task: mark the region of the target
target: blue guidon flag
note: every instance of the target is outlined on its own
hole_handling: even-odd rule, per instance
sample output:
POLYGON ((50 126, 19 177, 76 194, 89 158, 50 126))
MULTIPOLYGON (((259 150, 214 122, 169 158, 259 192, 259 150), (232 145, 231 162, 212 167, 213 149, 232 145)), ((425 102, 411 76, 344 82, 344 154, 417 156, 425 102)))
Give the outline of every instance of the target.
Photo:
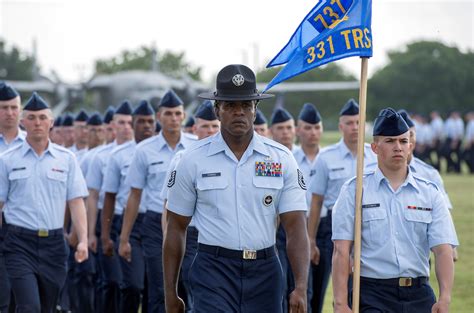
POLYGON ((266 68, 286 64, 284 68, 273 78, 264 91, 283 81, 322 65, 341 59, 354 56, 371 57, 372 53, 371 14, 372 0, 320 0, 303 20, 286 45, 272 60, 266 68))

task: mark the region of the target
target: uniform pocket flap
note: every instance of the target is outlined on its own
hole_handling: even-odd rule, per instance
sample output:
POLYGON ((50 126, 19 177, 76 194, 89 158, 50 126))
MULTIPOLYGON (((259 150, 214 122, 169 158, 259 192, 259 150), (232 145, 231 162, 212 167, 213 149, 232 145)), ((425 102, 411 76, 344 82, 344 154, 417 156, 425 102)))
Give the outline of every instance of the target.
POLYGON ((256 176, 254 177, 253 178, 253 184, 256 188, 275 189, 281 189, 283 186, 283 177, 272 177, 256 176))
POLYGON ((373 208, 371 209, 364 209, 362 213, 362 218, 363 222, 378 220, 381 220, 387 218, 387 213, 385 209, 381 208, 373 208))
POLYGON ((63 182, 67 180, 67 172, 64 170, 56 170, 52 169, 54 170, 49 170, 47 173, 47 177, 50 179, 58 181, 63 181, 63 182))
POLYGON ((405 212, 405 217, 408 221, 426 223, 431 223, 432 221, 432 217, 431 212, 427 211, 416 210, 406 209, 405 212))
POLYGON ((202 173, 202 174, 198 176, 196 182, 197 186, 196 186, 198 190, 206 190, 223 189, 227 188, 228 184, 228 182, 226 178, 221 175, 209 175, 209 173, 202 173))
POLYGON ((22 169, 15 169, 11 172, 9 174, 9 180, 13 180, 22 179, 29 177, 31 173, 31 171, 25 168, 20 168, 22 169))

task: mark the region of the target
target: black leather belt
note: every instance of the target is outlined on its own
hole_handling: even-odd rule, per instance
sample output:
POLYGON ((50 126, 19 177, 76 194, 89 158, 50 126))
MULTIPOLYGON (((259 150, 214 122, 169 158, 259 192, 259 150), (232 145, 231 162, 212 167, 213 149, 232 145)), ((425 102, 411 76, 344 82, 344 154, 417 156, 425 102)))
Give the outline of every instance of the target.
POLYGON ((59 236, 60 234, 62 237, 64 232, 62 228, 51 230, 44 229, 34 230, 29 229, 14 225, 10 224, 9 223, 7 232, 13 232, 13 233, 29 235, 39 237, 48 237, 59 236))
POLYGON ((272 246, 264 249, 258 250, 234 250, 221 247, 217 246, 208 245, 199 243, 198 247, 198 251, 207 253, 212 254, 218 256, 229 258, 250 260, 261 259, 272 257, 276 255, 276 251, 275 246, 272 246))
POLYGON ((365 277, 361 277, 361 282, 368 282, 390 286, 403 287, 420 286, 428 282, 428 278, 426 277, 416 277, 418 278, 405 277, 386 279, 378 279, 365 277))

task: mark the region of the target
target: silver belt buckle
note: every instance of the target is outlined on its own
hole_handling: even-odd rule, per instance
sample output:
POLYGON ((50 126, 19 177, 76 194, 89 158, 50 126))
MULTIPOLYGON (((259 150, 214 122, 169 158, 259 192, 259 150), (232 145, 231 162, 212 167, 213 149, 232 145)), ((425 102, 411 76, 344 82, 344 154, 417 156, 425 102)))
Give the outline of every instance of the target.
POLYGON ((412 278, 408 277, 401 277, 403 278, 399 278, 399 286, 402 287, 408 287, 412 286, 412 278))
POLYGON ((39 238, 40 237, 48 237, 49 235, 49 231, 45 229, 39 229, 37 234, 39 238))
POLYGON ((243 250, 243 259, 249 260, 253 260, 257 259, 257 251, 255 250, 243 250))

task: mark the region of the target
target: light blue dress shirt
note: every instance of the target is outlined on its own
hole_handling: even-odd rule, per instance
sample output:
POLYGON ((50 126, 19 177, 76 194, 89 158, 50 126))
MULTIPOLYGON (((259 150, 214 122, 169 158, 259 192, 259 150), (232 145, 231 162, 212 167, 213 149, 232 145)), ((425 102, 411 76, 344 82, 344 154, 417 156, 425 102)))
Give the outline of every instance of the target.
MULTIPOLYGON (((316 159, 315 171, 310 183, 310 189, 312 193, 317 194, 324 197, 323 206, 331 210, 336 201, 342 186, 346 181, 356 175, 357 167, 357 157, 352 154, 342 139, 338 143, 324 148, 320 151, 316 159)), ((373 152, 369 144, 365 144, 364 151, 364 173, 375 170, 377 163, 376 155, 373 152)))
POLYGON ((147 139, 138 144, 127 175, 126 184, 134 188, 143 190, 144 194, 143 196, 145 200, 144 204, 146 209, 154 212, 161 213, 163 212, 164 201, 161 193, 163 186, 167 179, 166 175, 172 159, 177 152, 190 146, 197 141, 181 133, 180 142, 176 145, 175 150, 171 148, 166 141, 161 132, 158 135, 147 139))
POLYGON ((19 129, 18 130, 18 135, 9 143, 7 143, 3 135, 4 134, 0 134, 0 154, 3 152, 7 151, 7 150, 16 146, 23 143, 25 140, 26 134, 23 130, 19 129))
POLYGON ((87 172, 86 179, 87 187, 94 190, 99 191, 99 197, 97 207, 99 209, 103 209, 104 200, 105 194, 103 187, 104 177, 107 164, 110 158, 110 153, 117 145, 116 141, 113 142, 99 148, 93 157, 89 165, 87 172))
MULTIPOLYGON (((404 183, 395 192, 391 187, 381 171, 378 169, 374 172, 364 176, 363 183, 362 218, 361 276, 380 279, 403 277, 428 277, 430 272, 429 264, 430 248, 443 244, 458 245, 458 241, 450 214, 442 193, 435 184, 423 178, 417 177, 410 170, 404 183)), ((354 215, 356 180, 352 179, 343 185, 339 198, 334 206, 332 218, 333 240, 354 240, 354 215)))
MULTIPOLYGON (((315 173, 315 170, 316 158, 312 161, 309 160, 306 156, 302 148, 297 148, 299 149, 293 150, 293 154, 298 165, 303 174, 304 178, 306 182, 310 183, 312 179, 312 177, 315 173)), ((312 195, 311 188, 312 187, 308 186, 308 190, 306 193, 306 197, 308 212, 307 212, 309 215, 310 210, 312 195)))
POLYGON ((237 250, 250 249, 258 250, 275 245, 276 222, 279 214, 294 211, 306 211, 307 206, 305 196, 306 188, 303 177, 291 152, 283 146, 271 140, 254 133, 252 140, 239 161, 225 142, 221 134, 217 134, 202 140, 184 153, 176 169, 175 175, 169 180, 168 209, 177 214, 194 218, 199 233, 198 242, 237 250), (262 164, 270 168, 281 165, 281 172, 275 167, 275 171, 260 171, 262 164))
MULTIPOLYGON (((115 214, 122 215, 127 203, 130 192, 130 186, 126 182, 126 177, 134 155, 137 145, 135 141, 131 141, 122 145, 115 147, 111 152, 109 161, 105 171, 104 182, 104 192, 114 193, 116 194, 115 209, 115 214)), ((145 213, 144 198, 143 195, 139 207, 139 213, 145 213)))
POLYGON ((58 145, 49 142, 48 147, 40 157, 25 140, 21 145, 9 150, 0 156, 0 201, 4 202, 5 219, 7 223, 34 230, 44 229, 49 230, 63 228, 66 202, 76 198, 86 197, 88 193, 83 176, 76 159, 72 152, 58 145))

